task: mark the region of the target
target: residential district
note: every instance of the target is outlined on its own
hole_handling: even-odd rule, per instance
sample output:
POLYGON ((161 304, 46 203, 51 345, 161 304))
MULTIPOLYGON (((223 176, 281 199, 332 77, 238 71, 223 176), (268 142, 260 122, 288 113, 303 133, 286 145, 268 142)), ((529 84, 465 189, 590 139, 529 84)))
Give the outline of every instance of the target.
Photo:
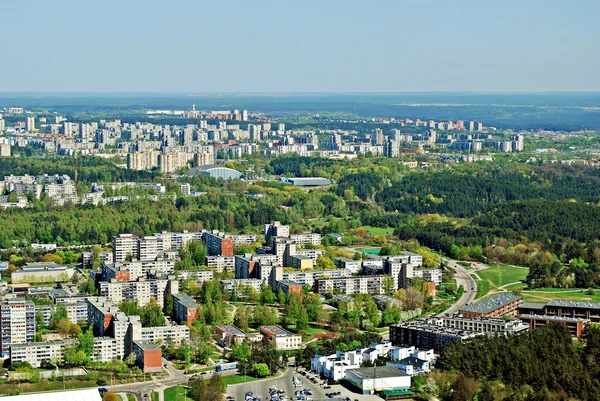
MULTIPOLYGON (((131 360, 144 372, 161 372, 168 366, 163 358, 165 347, 190 343, 194 322, 205 310, 189 292, 189 279, 198 287, 207 282, 217 282, 233 299, 252 304, 252 295, 264 292, 268 288, 274 293, 301 294, 309 289, 326 306, 350 308, 362 293, 370 296, 381 310, 403 302, 389 295, 418 281, 423 283, 430 295, 442 284, 442 267, 424 267, 421 254, 405 251, 395 256, 364 254, 359 258, 335 258, 333 266, 319 267, 323 252, 319 247, 323 239, 319 233, 290 233, 290 227, 277 222, 266 224, 261 237, 254 234, 229 234, 217 231, 179 232, 161 232, 147 237, 124 233, 112 237, 111 250, 97 253, 83 252, 81 265, 65 265, 52 262, 27 263, 12 272, 9 283, 3 281, 0 309, 1 356, 14 364, 25 363, 35 368, 64 366, 67 354, 80 339, 63 333, 38 336, 39 325, 50 326, 58 309, 71 323, 93 328, 93 345, 89 357, 92 362, 107 363, 116 360, 131 360), (202 267, 189 270, 175 269, 181 253, 192 244, 203 244, 207 253, 202 267), (160 311, 171 310, 161 324, 146 325, 140 316, 121 310, 129 302, 140 308, 158 304, 160 311), (244 246, 258 243, 255 254, 235 253, 244 246), (87 282, 92 283, 84 291, 76 283, 87 282)), ((325 386, 345 380, 354 386, 356 393, 368 394, 385 392, 389 396, 411 396, 411 379, 433 369, 440 352, 450 343, 467 341, 477 336, 509 336, 554 322, 564 325, 573 337, 581 336, 585 327, 592 322, 600 322, 600 303, 553 301, 543 303, 528 303, 520 296, 506 291, 468 304, 458 302, 458 312, 420 317, 390 325, 383 341, 362 344, 330 354, 313 354, 306 368, 325 386)), ((243 344, 265 344, 278 351, 292 353, 305 347, 306 334, 277 324, 262 324, 256 329, 242 329, 232 324, 217 324, 212 334, 212 341, 217 350, 231 350, 243 344)), ((217 371, 237 368, 234 363, 213 365, 217 371)), ((57 246, 50 244, 36 244, 48 252, 57 246)), ((45 185, 36 189, 51 190, 45 185)), ((297 395, 301 401, 306 395, 297 395)))

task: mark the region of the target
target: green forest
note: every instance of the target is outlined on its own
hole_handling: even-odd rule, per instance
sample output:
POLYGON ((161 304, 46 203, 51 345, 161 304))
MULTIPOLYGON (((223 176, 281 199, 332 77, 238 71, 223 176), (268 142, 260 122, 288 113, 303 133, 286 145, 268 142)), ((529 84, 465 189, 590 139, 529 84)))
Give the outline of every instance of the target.
MULTIPOLYGON (((443 164, 420 170, 411 170, 392 159, 361 157, 354 160, 333 161, 316 157, 300 157, 295 155, 268 159, 254 158, 249 162, 232 162, 231 167, 265 172, 267 179, 252 182, 215 180, 206 177, 180 178, 191 183, 192 190, 206 192, 203 196, 182 197, 174 181, 167 180, 154 172, 136 172, 117 167, 113 161, 82 157, 78 162, 80 184, 122 180, 162 182, 175 197, 152 201, 147 197, 95 207, 90 205, 55 207, 46 199, 34 202, 34 208, 2 210, 3 223, 0 227, 0 247, 25 246, 34 242, 55 242, 60 245, 81 244, 106 244, 116 233, 129 232, 140 235, 163 231, 215 229, 231 232, 259 232, 264 224, 277 220, 290 225, 293 232, 348 233, 347 243, 360 240, 362 226, 395 229, 391 240, 407 241, 416 239, 420 244, 455 258, 530 266, 529 287, 592 287, 600 284, 600 209, 600 170, 586 165, 540 164, 523 164, 512 158, 504 158, 494 162, 443 164), (307 190, 281 183, 268 174, 295 176, 320 176, 334 179, 335 185, 307 190)), ((14 158, 0 160, 0 170, 7 174, 73 174, 73 159, 14 158)))

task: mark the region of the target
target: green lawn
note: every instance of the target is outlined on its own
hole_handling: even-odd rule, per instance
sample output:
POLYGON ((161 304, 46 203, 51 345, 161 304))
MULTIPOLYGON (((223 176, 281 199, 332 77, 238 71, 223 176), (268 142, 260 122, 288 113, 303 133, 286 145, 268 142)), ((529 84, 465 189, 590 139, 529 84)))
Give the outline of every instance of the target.
POLYGON ((223 376, 223 381, 225 385, 233 384, 237 384, 247 382, 256 381, 257 379, 253 377, 236 374, 234 375, 223 376))
POLYGON ((128 401, 135 401, 135 396, 133 394, 129 393, 127 393, 127 397, 128 401))
POLYGON ((365 230, 370 233, 370 235, 374 236, 375 235, 384 235, 393 234, 394 228, 389 227, 385 228, 369 226, 363 226, 359 228, 361 228, 365 230))
POLYGON ((118 401, 124 401, 121 396, 120 394, 115 394, 118 401))
MULTIPOLYGON (((475 274, 479 276, 481 280, 476 280, 478 287, 476 298, 480 298, 486 295, 491 291, 497 290, 502 291, 500 287, 525 280, 528 273, 528 269, 502 265, 489 265, 489 268, 477 271, 475 274)), ((517 287, 517 285, 511 285, 507 290, 517 287)))
POLYGON ((168 388, 164 390, 164 401, 193 401, 193 399, 189 396, 188 392, 189 388, 184 386, 176 386, 168 388))
POLYGON ((53 391, 62 391, 64 388, 69 389, 73 389, 94 387, 98 387, 96 380, 74 379, 72 380, 66 380, 65 383, 57 381, 43 381, 39 383, 31 384, 33 383, 6 383, 0 384, 0 394, 4 395, 15 394, 17 390, 21 393, 53 391))
POLYGON ((159 401, 159 397, 158 392, 154 391, 153 391, 151 395, 153 401, 159 401))
POLYGON ((574 289, 540 288, 542 289, 528 290, 521 291, 525 302, 537 302, 544 303, 552 299, 563 300, 581 301, 600 302, 600 291, 596 290, 594 295, 587 295, 586 292, 588 290, 574 289))

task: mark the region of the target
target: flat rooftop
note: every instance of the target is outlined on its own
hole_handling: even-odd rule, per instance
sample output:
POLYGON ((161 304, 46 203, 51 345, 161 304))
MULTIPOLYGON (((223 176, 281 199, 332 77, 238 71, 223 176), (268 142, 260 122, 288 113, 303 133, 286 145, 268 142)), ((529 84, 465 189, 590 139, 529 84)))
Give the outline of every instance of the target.
POLYGON ((590 322, 590 320, 588 319, 581 318, 565 317, 549 315, 526 314, 521 314, 518 318, 534 319, 539 320, 544 320, 562 322, 570 322, 577 323, 582 322, 580 323, 590 322))
POLYGON ((247 334, 235 326, 231 325, 218 325, 220 326, 216 326, 219 330, 225 333, 230 336, 232 336, 245 337, 246 335, 247 334))
POLYGON ((390 366, 378 366, 376 367, 368 367, 348 370, 347 372, 351 372, 362 379, 383 378, 390 378, 394 377, 409 376, 398 369, 390 366))
POLYGON ((464 307, 461 311, 480 313, 486 313, 491 312, 505 305, 522 298, 521 296, 518 296, 511 293, 502 293, 500 294, 496 294, 482 300, 476 302, 468 306, 464 307))
POLYGON ((273 326, 261 326, 260 329, 261 331, 265 331, 270 333, 277 337, 285 337, 292 336, 293 334, 279 326, 271 325, 273 326))
POLYGON ((527 302, 523 302, 519 307, 519 308, 528 309, 535 309, 542 310, 545 306, 547 304, 541 303, 527 302))
POLYGON ((152 341, 135 341, 134 344, 138 347, 144 351, 153 350, 158 350, 162 349, 158 346, 152 341))
POLYGON ((595 302, 577 301, 552 300, 550 300, 546 305, 550 306, 554 306, 574 308, 595 309, 600 309, 600 303, 595 302))

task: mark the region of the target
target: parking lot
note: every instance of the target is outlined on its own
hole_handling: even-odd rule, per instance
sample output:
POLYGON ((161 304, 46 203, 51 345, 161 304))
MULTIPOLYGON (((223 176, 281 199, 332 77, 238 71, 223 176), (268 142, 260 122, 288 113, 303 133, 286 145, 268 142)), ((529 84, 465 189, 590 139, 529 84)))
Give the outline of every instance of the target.
POLYGON ((341 385, 331 385, 330 388, 323 388, 322 384, 323 380, 318 380, 318 384, 312 383, 307 377, 317 378, 315 374, 309 373, 305 376, 301 375, 302 369, 296 372, 294 368, 289 368, 284 374, 276 378, 228 386, 226 396, 230 396, 234 397, 235 401, 245 401, 245 394, 249 391, 253 392, 254 397, 258 397, 263 401, 270 401, 269 391, 269 387, 274 385, 279 390, 283 390, 288 401, 297 401, 294 392, 300 389, 309 389, 312 395, 305 395, 305 401, 310 401, 310 398, 315 401, 326 400, 332 400, 337 401, 344 400, 348 397, 352 401, 356 400, 361 401, 382 401, 380 397, 373 395, 363 395, 352 391, 341 385), (292 380, 294 375, 299 376, 301 383, 301 387, 294 387, 292 380), (340 395, 333 398, 328 398, 325 393, 336 393, 340 391, 340 395))

